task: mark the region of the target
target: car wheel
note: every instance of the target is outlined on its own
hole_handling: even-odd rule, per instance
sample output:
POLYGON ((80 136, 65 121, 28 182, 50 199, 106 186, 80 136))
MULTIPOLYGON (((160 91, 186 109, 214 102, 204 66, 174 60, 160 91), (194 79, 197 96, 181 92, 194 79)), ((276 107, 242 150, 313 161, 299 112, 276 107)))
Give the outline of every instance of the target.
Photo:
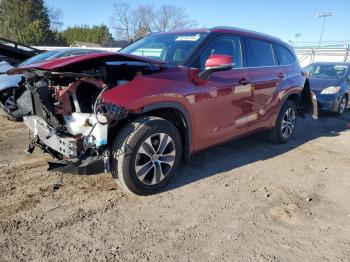
POLYGON ((115 160, 112 174, 114 178, 117 178, 122 188, 128 192, 140 195, 146 195, 153 194, 163 189, 173 176, 181 161, 182 149, 182 144, 180 135, 176 127, 170 122, 162 118, 145 116, 134 121, 126 125, 120 132, 113 145, 112 151, 115 160))
POLYGON ((8 89, 6 90, 1 92, 0 95, 0 114, 4 116, 6 118, 12 121, 19 121, 22 119, 12 115, 12 112, 18 109, 16 103, 12 90, 13 89, 8 89))
POLYGON ((338 116, 343 115, 347 107, 348 99, 346 95, 344 95, 341 100, 337 111, 336 113, 338 116))
POLYGON ((279 113, 276 121, 275 126, 271 131, 270 129, 269 136, 270 140, 275 143, 280 143, 282 144, 288 142, 291 138, 292 137, 295 130, 297 119, 297 109, 295 103, 291 100, 286 100, 279 113))

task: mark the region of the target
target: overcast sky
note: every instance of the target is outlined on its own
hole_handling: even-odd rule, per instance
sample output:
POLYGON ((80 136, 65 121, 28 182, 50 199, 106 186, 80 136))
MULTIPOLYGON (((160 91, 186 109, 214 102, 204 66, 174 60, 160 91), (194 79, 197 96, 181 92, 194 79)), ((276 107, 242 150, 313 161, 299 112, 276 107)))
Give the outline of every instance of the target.
MULTIPOLYGON (((302 33, 298 41, 319 41, 322 24, 322 19, 318 18, 316 14, 320 11, 331 11, 335 12, 335 16, 327 19, 324 36, 324 41, 331 41, 350 40, 350 31, 349 27, 350 13, 350 0, 292 0, 288 1, 268 0, 203 0, 199 1, 195 0, 159 0, 155 1, 147 0, 128 0, 131 6, 136 7, 141 4, 152 4, 157 6, 163 4, 169 4, 184 7, 191 18, 198 21, 198 27, 210 27, 223 25, 243 28, 257 31, 273 35, 283 39, 284 41, 295 40, 294 33, 302 33)), ((109 20, 113 14, 113 5, 116 0, 46 0, 48 6, 51 7, 61 9, 63 16, 64 27, 71 25, 89 24, 90 25, 103 23, 110 26, 109 20)))

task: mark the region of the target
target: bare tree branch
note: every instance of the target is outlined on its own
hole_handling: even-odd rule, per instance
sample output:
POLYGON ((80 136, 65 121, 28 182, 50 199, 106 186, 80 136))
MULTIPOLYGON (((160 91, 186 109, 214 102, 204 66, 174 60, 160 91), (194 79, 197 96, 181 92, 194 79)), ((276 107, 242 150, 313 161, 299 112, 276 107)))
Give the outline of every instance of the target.
POLYGON ((160 32, 185 29, 196 26, 197 24, 195 20, 191 20, 183 8, 171 5, 162 5, 157 9, 151 5, 139 5, 136 9, 132 9, 128 3, 119 1, 114 4, 113 16, 111 19, 111 26, 115 31, 116 37, 120 39, 135 40, 153 32, 160 32))

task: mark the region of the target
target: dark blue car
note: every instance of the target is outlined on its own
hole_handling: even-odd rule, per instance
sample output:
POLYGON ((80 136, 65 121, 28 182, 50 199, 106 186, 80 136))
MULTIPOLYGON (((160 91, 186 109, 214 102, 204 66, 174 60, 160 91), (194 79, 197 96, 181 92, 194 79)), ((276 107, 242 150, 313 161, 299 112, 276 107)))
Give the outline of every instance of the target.
POLYGON ((328 111, 336 113, 338 115, 342 115, 350 104, 349 102, 348 104, 350 92, 350 76, 349 72, 350 67, 350 63, 324 62, 320 62, 316 63, 313 63, 303 69, 308 75, 311 90, 316 94, 318 104, 318 108, 322 111, 328 111))

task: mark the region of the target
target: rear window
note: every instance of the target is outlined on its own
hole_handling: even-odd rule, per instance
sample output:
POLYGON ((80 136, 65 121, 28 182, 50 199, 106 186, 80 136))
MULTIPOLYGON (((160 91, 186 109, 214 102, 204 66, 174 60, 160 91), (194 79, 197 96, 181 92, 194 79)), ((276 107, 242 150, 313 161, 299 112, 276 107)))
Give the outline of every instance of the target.
POLYGON ((280 66, 281 65, 290 65, 294 63, 295 59, 294 55, 286 48, 280 45, 275 45, 275 51, 279 61, 280 66))
POLYGON ((250 67, 272 66, 276 65, 275 64, 273 51, 271 43, 261 40, 250 38, 246 38, 246 48, 247 66, 250 67))

